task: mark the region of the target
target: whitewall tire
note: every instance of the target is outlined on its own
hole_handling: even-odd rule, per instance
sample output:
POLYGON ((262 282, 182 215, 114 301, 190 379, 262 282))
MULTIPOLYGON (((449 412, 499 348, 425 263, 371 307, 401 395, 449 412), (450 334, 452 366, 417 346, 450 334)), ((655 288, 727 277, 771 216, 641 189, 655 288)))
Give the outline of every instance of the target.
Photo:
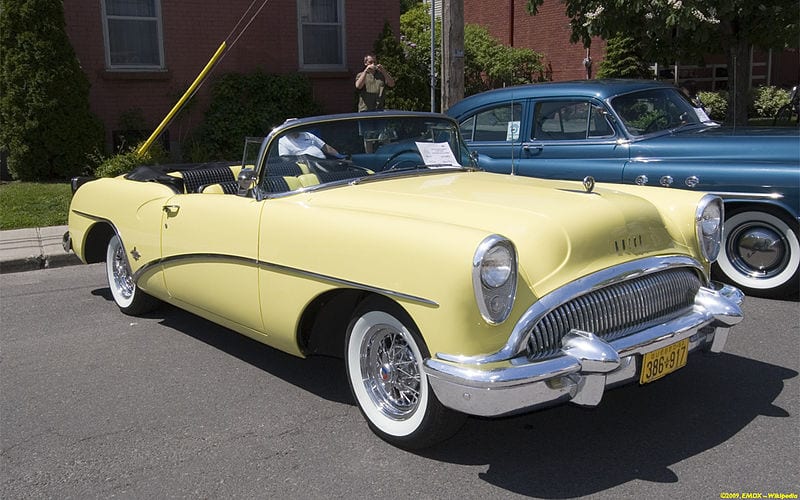
POLYGON ((345 350, 347 375, 351 389, 358 405, 373 431, 383 439, 397 446, 409 449, 426 447, 452 436, 463 423, 466 416, 443 407, 431 389, 423 369, 423 361, 429 354, 416 329, 397 317, 401 315, 384 304, 379 307, 361 308, 354 317, 348 330, 345 350))
POLYGON ((776 298, 787 298, 798 294, 798 269, 800 269, 800 245, 796 225, 771 212, 746 209, 733 212, 726 217, 723 233, 723 243, 715 268, 718 278, 740 288, 745 294, 776 298))
POLYGON ((132 274, 124 247, 118 235, 115 234, 108 243, 106 258, 106 268, 108 283, 114 301, 123 313, 131 315, 143 314, 156 308, 159 304, 158 300, 138 289, 133 280, 132 274))

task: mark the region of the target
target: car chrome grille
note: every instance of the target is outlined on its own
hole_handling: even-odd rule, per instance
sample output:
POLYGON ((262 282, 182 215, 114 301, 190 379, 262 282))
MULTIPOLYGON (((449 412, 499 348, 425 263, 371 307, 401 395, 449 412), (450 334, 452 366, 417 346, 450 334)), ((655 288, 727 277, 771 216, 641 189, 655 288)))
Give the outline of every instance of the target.
POLYGON ((528 340, 528 357, 535 360, 550 357, 560 352, 562 336, 574 329, 590 332, 608 341, 623 337, 671 319, 693 306, 695 297, 701 285, 700 280, 694 270, 686 268, 677 268, 663 271, 613 284, 577 297, 557 307, 542 317, 531 329, 528 340))

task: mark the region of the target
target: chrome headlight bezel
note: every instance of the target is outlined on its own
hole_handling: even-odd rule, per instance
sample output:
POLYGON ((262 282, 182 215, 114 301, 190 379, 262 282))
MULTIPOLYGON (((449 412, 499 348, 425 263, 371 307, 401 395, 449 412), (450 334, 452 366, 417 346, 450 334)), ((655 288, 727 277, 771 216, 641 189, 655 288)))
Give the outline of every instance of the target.
POLYGON ((703 197, 698 205, 695 216, 695 224, 696 234, 700 251, 703 257, 708 263, 712 263, 716 261, 721 249, 724 218, 724 206, 722 200, 717 196, 711 195, 707 195, 703 197))
POLYGON ((495 325, 503 323, 509 316, 514 304, 516 293, 518 260, 515 245, 509 240, 499 235, 492 235, 485 238, 480 244, 474 254, 472 276, 473 286, 477 304, 482 317, 487 323, 495 325))

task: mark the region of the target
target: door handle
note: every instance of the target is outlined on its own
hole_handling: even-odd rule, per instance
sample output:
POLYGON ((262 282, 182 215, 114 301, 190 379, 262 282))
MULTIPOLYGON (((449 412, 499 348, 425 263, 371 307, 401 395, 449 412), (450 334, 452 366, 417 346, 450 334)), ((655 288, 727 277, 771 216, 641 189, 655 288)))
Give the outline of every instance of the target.
POLYGON ((539 151, 543 150, 544 145, 540 143, 524 143, 522 146, 522 150, 528 153, 532 152, 532 150, 535 150, 535 152, 539 152, 539 151))
POLYGON ((180 209, 180 205, 164 205, 162 208, 165 213, 166 213, 168 217, 172 217, 177 215, 180 209))

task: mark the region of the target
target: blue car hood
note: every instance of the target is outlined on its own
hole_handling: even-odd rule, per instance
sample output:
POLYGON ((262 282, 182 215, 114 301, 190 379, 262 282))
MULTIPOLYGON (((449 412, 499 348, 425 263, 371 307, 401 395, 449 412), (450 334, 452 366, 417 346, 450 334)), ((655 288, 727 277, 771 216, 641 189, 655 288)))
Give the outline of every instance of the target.
POLYGON ((743 163, 764 165, 769 164, 795 169, 800 167, 800 130, 793 128, 707 127, 696 129, 686 129, 655 137, 645 138, 631 143, 630 154, 632 159, 641 158, 677 159, 690 160, 716 165, 725 164, 732 167, 743 163))

